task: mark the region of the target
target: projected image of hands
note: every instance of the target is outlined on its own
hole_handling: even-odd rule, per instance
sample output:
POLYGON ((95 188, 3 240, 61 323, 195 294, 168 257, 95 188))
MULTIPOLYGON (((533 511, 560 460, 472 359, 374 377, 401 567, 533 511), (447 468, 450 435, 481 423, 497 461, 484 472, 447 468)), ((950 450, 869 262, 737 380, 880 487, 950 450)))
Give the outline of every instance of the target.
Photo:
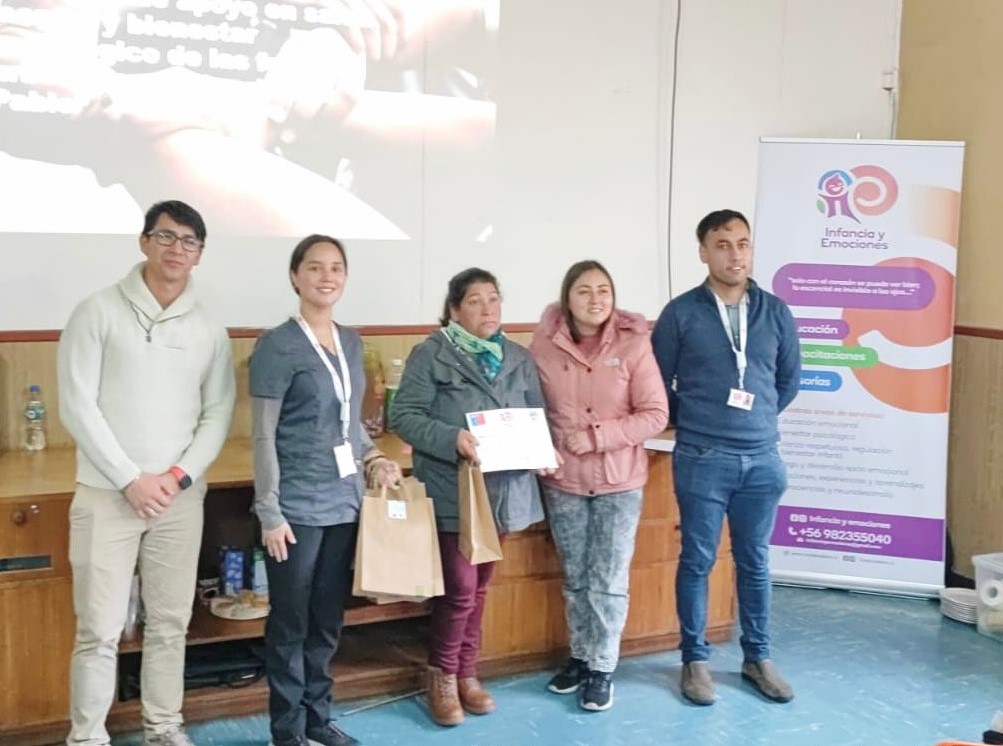
POLYGON ((136 231, 134 215, 159 198, 184 198, 204 213, 212 234, 295 236, 321 231, 347 238, 406 239, 420 231, 427 165, 431 157, 462 190, 465 173, 482 169, 494 134, 496 108, 490 91, 499 0, 287 0, 280 2, 241 0, 0 0, 0 199, 19 208, 0 211, 0 231, 44 232, 101 232, 136 231), (65 211, 52 204, 53 193, 76 207, 65 211))

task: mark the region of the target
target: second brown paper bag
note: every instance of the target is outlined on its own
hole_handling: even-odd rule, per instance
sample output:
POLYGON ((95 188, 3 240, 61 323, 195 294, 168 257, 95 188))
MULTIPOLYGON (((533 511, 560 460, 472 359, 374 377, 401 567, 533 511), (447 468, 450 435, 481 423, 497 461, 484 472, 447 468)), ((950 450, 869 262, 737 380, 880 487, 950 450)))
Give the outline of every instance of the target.
POLYGON ((460 528, 459 533, 459 547, 462 554, 472 565, 501 560, 502 554, 500 543, 487 490, 482 472, 469 461, 465 460, 461 464, 458 475, 459 509, 460 528))

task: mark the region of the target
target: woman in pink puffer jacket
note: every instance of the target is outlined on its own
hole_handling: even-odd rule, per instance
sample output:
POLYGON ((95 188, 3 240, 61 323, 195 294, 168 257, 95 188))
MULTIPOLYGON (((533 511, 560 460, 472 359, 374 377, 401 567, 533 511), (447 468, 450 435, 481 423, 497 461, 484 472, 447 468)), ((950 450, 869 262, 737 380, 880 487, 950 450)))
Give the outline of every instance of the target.
POLYGON ((578 704, 585 710, 606 711, 613 704, 612 676, 618 661, 620 639, 627 615, 629 570, 647 475, 647 456, 641 444, 664 429, 668 420, 666 391, 651 348, 648 324, 643 316, 616 308, 613 281, 603 266, 595 261, 580 261, 568 269, 561 287, 561 301, 546 308, 529 347, 538 368, 555 446, 564 460, 561 470, 544 481, 548 519, 565 575, 563 590, 570 639, 571 659, 547 684, 552 693, 578 692, 578 704))

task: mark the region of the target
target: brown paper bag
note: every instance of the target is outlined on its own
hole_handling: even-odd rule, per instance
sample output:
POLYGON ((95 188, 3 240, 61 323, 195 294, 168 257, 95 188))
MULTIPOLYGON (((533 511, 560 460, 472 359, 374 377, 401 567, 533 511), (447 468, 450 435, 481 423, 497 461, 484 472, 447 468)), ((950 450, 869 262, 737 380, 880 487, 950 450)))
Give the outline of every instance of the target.
POLYGON ((369 490, 363 498, 356 549, 353 588, 353 595, 375 598, 384 602, 421 600, 444 593, 441 559, 432 500, 427 497, 422 483, 412 477, 402 480, 400 489, 369 490))
POLYGON ((479 468, 466 459, 462 461, 458 475, 460 528, 459 535, 459 545, 461 553, 473 565, 502 559, 501 547, 483 475, 479 468))
MULTIPOLYGON (((363 595, 370 601, 379 605, 385 605, 405 602, 417 604, 426 602, 431 599, 426 596, 407 596, 391 594, 357 593, 353 591, 353 595, 363 595)), ((433 573, 434 577, 433 584, 434 595, 444 595, 444 584, 442 572, 440 548, 437 529, 433 536, 433 548, 436 559, 433 564, 433 573)), ((360 555, 360 551, 357 544, 356 553, 357 560, 360 555)))

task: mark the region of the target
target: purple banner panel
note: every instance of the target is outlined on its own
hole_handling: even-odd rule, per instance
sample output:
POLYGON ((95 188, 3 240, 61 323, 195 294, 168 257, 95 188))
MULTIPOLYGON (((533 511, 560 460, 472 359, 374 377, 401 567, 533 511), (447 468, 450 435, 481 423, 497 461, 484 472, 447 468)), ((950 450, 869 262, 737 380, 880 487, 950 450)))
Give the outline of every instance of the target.
POLYGON ((796 318, 797 333, 800 338, 809 339, 844 339, 849 331, 849 325, 841 319, 807 318, 796 318))
POLYGON ((917 310, 925 307, 932 301, 936 289, 934 281, 925 270, 915 267, 900 267, 791 263, 781 267, 773 277, 773 292, 791 305, 802 306, 860 308, 890 310, 917 310))
POLYGON ((848 552, 933 561, 941 561, 944 557, 945 520, 938 519, 790 506, 780 506, 771 541, 772 545, 840 552, 848 552))

